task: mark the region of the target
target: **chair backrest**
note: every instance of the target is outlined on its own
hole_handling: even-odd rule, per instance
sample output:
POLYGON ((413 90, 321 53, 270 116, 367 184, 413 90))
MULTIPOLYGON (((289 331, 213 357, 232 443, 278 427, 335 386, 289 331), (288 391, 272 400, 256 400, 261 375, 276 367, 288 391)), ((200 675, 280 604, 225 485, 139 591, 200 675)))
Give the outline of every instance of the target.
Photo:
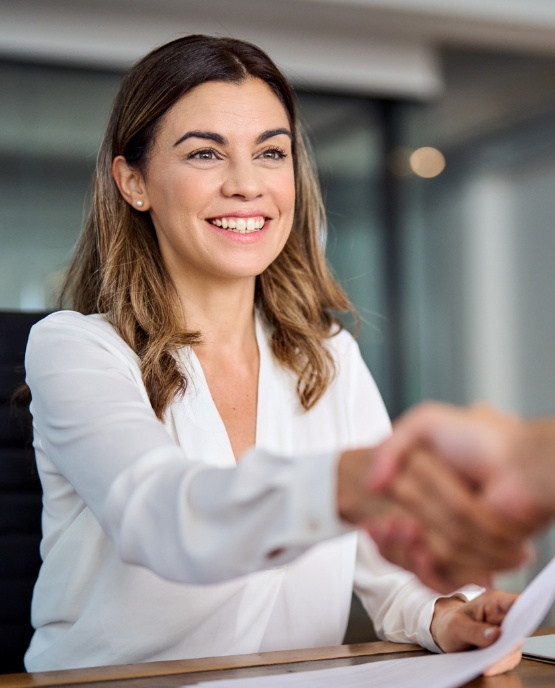
POLYGON ((44 317, 45 313, 0 312, 0 673, 23 671, 23 657, 33 632, 30 621, 30 609, 33 587, 41 564, 39 552, 41 527, 42 492, 35 465, 30 424, 26 413, 11 406, 11 398, 14 392, 24 381, 24 354, 30 329, 38 321, 44 317))

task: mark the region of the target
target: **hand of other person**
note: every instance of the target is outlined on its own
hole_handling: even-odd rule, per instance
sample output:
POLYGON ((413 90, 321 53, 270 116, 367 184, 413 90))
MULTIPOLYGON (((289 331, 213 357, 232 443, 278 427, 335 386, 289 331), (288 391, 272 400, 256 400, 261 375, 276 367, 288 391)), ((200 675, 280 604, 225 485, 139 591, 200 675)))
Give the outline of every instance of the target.
POLYGON ((515 568, 530 558, 530 548, 527 542, 528 530, 516 522, 508 529, 506 519, 485 503, 480 492, 470 485, 451 468, 428 451, 415 449, 387 493, 404 510, 392 515, 387 511, 366 527, 384 557, 416 573, 425 584, 441 592, 447 593, 464 584, 473 583, 490 586, 492 572, 515 568))
POLYGON ((425 584, 443 593, 448 593, 469 582, 487 586, 491 584, 491 572, 515 567, 528 558, 528 552, 522 544, 523 537, 520 531, 506 536, 504 520, 494 512, 483 505, 478 495, 447 465, 421 450, 413 451, 411 458, 396 477, 393 487, 380 497, 371 493, 368 487, 374 456, 373 450, 359 450, 344 453, 339 464, 338 479, 338 508, 342 518, 368 531, 386 559, 417 574, 425 584))
POLYGON ((377 448, 370 481, 371 488, 378 492, 386 492, 416 448, 430 452, 457 471, 462 478, 490 504, 505 515, 511 517, 511 521, 519 521, 530 532, 535 532, 544 526, 555 514, 555 491, 551 477, 555 464, 555 420, 525 423, 515 416, 503 413, 483 403, 466 408, 459 408, 445 404, 426 402, 405 413, 394 425, 394 434, 377 448))
MULTIPOLYGON (((475 648, 488 647, 498 639, 501 633, 500 625, 518 595, 496 590, 489 590, 469 602, 456 596, 437 599, 431 626, 432 637, 440 649, 445 652, 457 652, 475 648)), ((483 675, 490 676, 508 671, 517 666, 521 658, 521 645, 511 653, 487 669, 483 675)))
POLYGON ((484 406, 461 410, 445 405, 428 403, 408 412, 395 424, 393 436, 378 448, 369 485, 383 494, 395 495, 419 519, 426 537, 412 523, 398 519, 392 523, 384 517, 369 528, 383 555, 398 564, 415 572, 427 584, 442 592, 468 581, 484 583, 487 572, 512 568, 527 559, 526 538, 543 526, 555 512, 555 497, 549 476, 555 448, 555 424, 550 421, 528 424, 484 406), (424 478, 417 479, 418 489, 408 476, 425 466, 424 455, 435 462, 435 470, 424 469, 424 478), (458 473, 458 487, 453 474, 449 466, 458 473))

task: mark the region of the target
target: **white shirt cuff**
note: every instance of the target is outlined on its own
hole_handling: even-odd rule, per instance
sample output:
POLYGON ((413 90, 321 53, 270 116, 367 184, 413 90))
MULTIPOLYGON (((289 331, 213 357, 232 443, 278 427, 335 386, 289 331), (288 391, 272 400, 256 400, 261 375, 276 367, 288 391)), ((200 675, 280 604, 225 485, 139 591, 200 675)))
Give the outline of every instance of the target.
POLYGON ((475 585, 467 585, 457 590, 451 595, 443 596, 439 596, 429 601, 424 607, 419 617, 418 632, 418 639, 420 644, 426 649, 435 653, 444 653, 433 639, 431 631, 431 625, 435 609, 435 605, 438 600, 447 597, 459 596, 467 601, 473 600, 485 591, 485 588, 475 585))
POLYGON ((341 454, 336 452, 322 455, 304 457, 298 460, 297 470, 294 475, 296 483, 294 491, 295 498, 293 522, 297 525, 298 543, 304 545, 316 543, 351 532, 355 529, 340 519, 337 510, 337 476, 338 462, 341 454))
POLYGON ((424 606, 420 614, 418 625, 418 642, 426 649, 434 653, 442 653, 442 651, 433 639, 431 631, 431 625, 435 609, 435 604, 440 597, 439 596, 428 601, 424 606))

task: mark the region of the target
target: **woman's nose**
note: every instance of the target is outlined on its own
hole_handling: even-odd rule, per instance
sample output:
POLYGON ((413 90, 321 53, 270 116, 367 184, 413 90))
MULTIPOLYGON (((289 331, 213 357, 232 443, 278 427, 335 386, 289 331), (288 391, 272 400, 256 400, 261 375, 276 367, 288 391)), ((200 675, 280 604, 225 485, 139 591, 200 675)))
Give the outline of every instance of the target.
POLYGON ((227 171, 227 175, 222 186, 222 191, 224 195, 229 197, 238 196, 247 200, 251 200, 260 196, 263 191, 262 181, 251 159, 248 160, 235 162, 228 167, 227 171))

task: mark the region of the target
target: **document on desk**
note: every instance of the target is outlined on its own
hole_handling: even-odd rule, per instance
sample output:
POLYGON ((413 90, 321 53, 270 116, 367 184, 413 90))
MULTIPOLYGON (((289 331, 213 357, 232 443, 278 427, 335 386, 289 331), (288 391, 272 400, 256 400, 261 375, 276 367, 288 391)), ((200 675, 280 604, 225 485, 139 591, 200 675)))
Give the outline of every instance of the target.
POLYGON ((477 677, 487 668, 511 652, 520 642, 537 628, 555 600, 555 557, 530 584, 511 608, 504 621, 500 638, 488 648, 466 652, 379 661, 353 666, 242 679, 233 679, 203 683, 201 688, 338 688, 420 688, 424 685, 428 688, 455 688, 477 677))

